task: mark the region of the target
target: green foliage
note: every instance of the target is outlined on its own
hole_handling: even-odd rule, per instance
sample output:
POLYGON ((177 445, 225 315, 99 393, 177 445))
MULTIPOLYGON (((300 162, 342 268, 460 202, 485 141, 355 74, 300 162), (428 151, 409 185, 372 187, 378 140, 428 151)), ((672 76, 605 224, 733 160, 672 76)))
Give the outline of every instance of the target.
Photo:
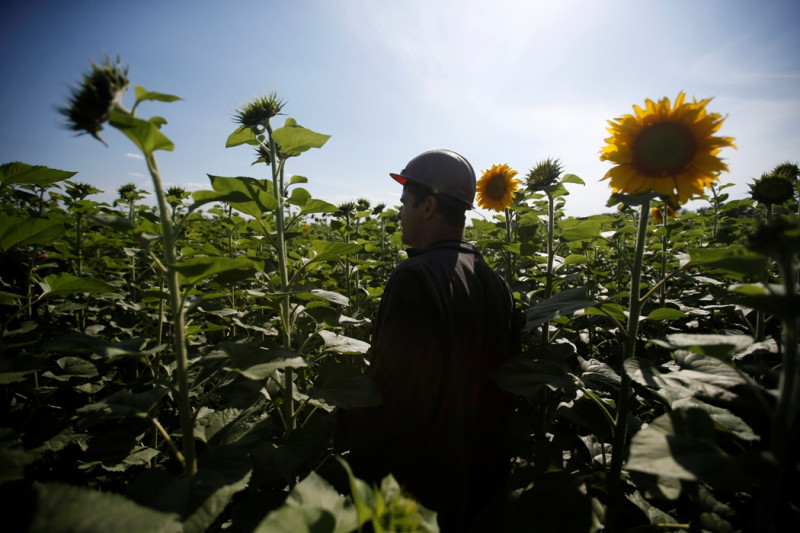
MULTIPOLYGON (((255 146, 266 178, 209 176, 209 189, 191 193, 171 188, 157 214, 142 201, 147 191, 124 185, 114 206, 90 200, 99 190, 70 181, 75 173, 18 163, 0 165, 0 305, 3 311, 0 351, 0 495, 30 530, 141 531, 437 531, 435 514, 414 501, 391 476, 372 487, 352 474, 335 437, 337 408, 378 405, 380 397, 367 374, 371 320, 389 275, 403 256, 395 210, 360 200, 336 206, 312 196, 306 176, 283 177, 286 164, 309 149, 322 147, 329 137, 298 126, 292 118, 273 132, 268 122, 284 107, 274 94, 247 111, 255 126, 241 125, 227 139, 226 146, 255 146), (197 471, 185 471, 187 438, 196 447, 197 471), (168 234, 173 230, 175 257, 167 260, 168 234), (181 371, 178 338, 186 347, 186 369, 181 371), (182 371, 188 405, 181 404, 182 371)), ((490 522, 496 530, 600 531, 613 510, 618 530, 767 530, 775 515, 796 524, 797 436, 796 366, 797 292, 797 248, 796 204, 772 205, 772 222, 751 199, 729 199, 719 186, 708 199, 712 207, 646 226, 638 309, 632 305, 631 282, 635 240, 642 227, 635 211, 653 197, 613 197, 622 209, 581 219, 563 214, 569 186, 584 183, 551 159, 545 187, 522 192, 508 211, 490 220, 475 220, 466 231, 488 260, 511 284, 524 325, 522 350, 491 377, 519 400, 505 443, 514 459, 506 497, 489 505, 490 522), (630 383, 625 420, 631 438, 616 450, 620 391, 630 383), (619 502, 606 492, 614 456, 625 461, 619 476, 623 497, 619 502), (631 308, 641 318, 635 338, 628 339, 631 308), (630 340, 637 355, 623 358, 630 340)), ((132 111, 124 110, 119 93, 85 123, 94 136, 106 122, 120 129, 147 157, 151 172, 156 150, 172 150, 160 117, 142 120, 133 113, 141 103, 177 101, 178 97, 136 87, 132 111)), ((115 72, 110 64, 98 67, 97 84, 115 72)))

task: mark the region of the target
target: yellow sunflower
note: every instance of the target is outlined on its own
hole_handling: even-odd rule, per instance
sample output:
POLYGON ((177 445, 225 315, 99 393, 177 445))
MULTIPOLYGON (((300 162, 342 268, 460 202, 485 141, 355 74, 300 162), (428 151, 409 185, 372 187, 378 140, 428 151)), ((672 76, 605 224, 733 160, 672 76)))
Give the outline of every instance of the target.
POLYGON ((663 206, 661 207, 655 207, 651 208, 650 213, 651 217, 658 223, 663 223, 664 219, 664 209, 666 209, 667 214, 668 218, 674 218, 679 216, 679 213, 671 207, 667 206, 663 206))
POLYGON ((696 195, 703 194, 704 190, 717 180, 720 172, 728 170, 727 165, 717 156, 723 147, 735 147, 732 137, 714 136, 725 120, 720 114, 707 112, 706 107, 711 98, 689 103, 685 102, 685 93, 679 92, 673 107, 666 96, 657 102, 647 99, 645 108, 634 105, 635 114, 627 114, 609 122, 608 130, 611 134, 602 150, 600 159, 610 161, 615 164, 602 179, 610 179, 610 187, 616 192, 631 194, 653 192, 674 198, 680 205, 696 195))
POLYGON ((481 177, 476 184, 477 202, 480 207, 500 212, 507 208, 512 203, 520 181, 513 178, 518 172, 512 169, 506 164, 494 165, 488 170, 484 171, 481 177))

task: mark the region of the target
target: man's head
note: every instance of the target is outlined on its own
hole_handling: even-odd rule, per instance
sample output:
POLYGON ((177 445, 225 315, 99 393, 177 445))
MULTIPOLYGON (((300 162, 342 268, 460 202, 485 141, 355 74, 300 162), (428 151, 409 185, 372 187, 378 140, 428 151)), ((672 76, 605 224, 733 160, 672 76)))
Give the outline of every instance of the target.
POLYGON ((476 188, 476 178, 473 168, 466 158, 451 150, 439 149, 424 152, 411 160, 401 172, 389 174, 396 180, 404 186, 408 182, 415 182, 428 188, 436 195, 443 194, 463 204, 464 209, 471 209, 474 200, 476 188))
POLYGON ((400 217, 403 231, 403 242, 413 247, 423 247, 443 239, 462 239, 465 220, 465 210, 471 209, 475 194, 475 174, 469 162, 461 155, 449 150, 432 150, 419 155, 410 161, 400 173, 389 174, 404 187, 401 203, 400 217))

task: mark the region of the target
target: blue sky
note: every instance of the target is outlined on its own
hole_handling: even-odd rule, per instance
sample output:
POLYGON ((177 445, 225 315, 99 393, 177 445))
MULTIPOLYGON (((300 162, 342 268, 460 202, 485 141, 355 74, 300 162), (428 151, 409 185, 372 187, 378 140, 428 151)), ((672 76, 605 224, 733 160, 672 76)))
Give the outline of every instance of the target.
POLYGON ((157 152, 165 183, 190 189, 209 188, 207 175, 267 177, 268 167, 250 165, 254 157, 250 147, 225 148, 225 139, 236 127, 231 117, 241 103, 274 90, 287 102, 283 112, 308 128, 332 136, 326 145, 289 161, 287 172, 308 177, 307 189, 316 197, 337 203, 362 197, 392 205, 399 203, 400 187, 387 176, 423 150, 450 147, 466 156, 478 172, 505 162, 522 175, 546 157, 560 158, 566 171, 581 176, 587 186, 569 185, 566 211, 579 217, 606 211, 609 188, 601 179, 610 166, 597 157, 607 135, 607 120, 632 112, 632 105, 685 91, 690 99, 714 97, 707 110, 728 116, 719 134, 735 137, 738 150, 722 150, 731 172, 721 175, 733 198, 744 197, 752 180, 779 163, 800 161, 800 3, 796 0, 607 0, 603 1, 335 0, 56 1, 3 2, 0 8, 0 72, 4 73, 0 103, 0 162, 18 161, 80 172, 75 178, 107 191, 96 199, 112 202, 120 185, 130 182, 151 190, 146 168, 130 141, 111 129, 103 130, 109 148, 87 136, 77 137, 63 128, 56 107, 63 105, 91 59, 118 55, 129 65, 132 85, 181 96, 182 102, 143 104, 139 116, 163 115, 169 122, 162 130, 176 145, 174 152, 157 152))

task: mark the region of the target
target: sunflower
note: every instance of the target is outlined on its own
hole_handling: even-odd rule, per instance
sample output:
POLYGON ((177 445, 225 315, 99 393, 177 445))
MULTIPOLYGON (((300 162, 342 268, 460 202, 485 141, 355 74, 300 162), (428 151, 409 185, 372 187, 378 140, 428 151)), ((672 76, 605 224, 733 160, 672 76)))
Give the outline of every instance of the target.
POLYGON ((796 181, 800 180, 800 168, 797 163, 792 163, 787 161, 778 165, 773 169, 772 174, 784 177, 791 180, 796 181))
POLYGON ((614 192, 633 194, 652 192, 671 197, 681 205, 695 195, 699 195, 717 179, 720 172, 727 171, 727 165, 717 156, 723 147, 735 147, 732 137, 714 136, 725 119, 717 113, 708 113, 705 109, 711 98, 689 103, 685 102, 685 93, 679 92, 673 107, 667 97, 663 98, 656 103, 647 98, 645 108, 634 105, 635 115, 627 114, 609 122, 608 130, 611 134, 602 150, 600 159, 610 161, 615 164, 602 179, 610 179, 610 185, 614 192))
POLYGON ((663 223, 664 219, 664 209, 666 209, 668 219, 678 217, 679 213, 669 206, 664 206, 660 207, 655 207, 651 208, 650 213, 651 217, 658 223, 663 223))
POLYGON ((101 142, 105 144, 99 133, 109 119, 111 111, 120 104, 123 96, 129 86, 128 67, 122 64, 118 57, 115 64, 108 57, 104 57, 101 64, 91 63, 91 72, 83 75, 82 84, 72 89, 68 106, 58 108, 59 113, 66 118, 66 127, 81 134, 88 133, 101 142))
POLYGON ((780 174, 764 174, 750 186, 750 194, 752 198, 760 204, 771 205, 782 204, 788 201, 794 197, 794 182, 780 174))
POLYGON ((506 164, 494 165, 488 170, 484 171, 481 177, 476 184, 477 194, 477 202, 480 207, 500 212, 509 207, 513 200, 520 181, 513 178, 518 172, 512 169, 506 164))
POLYGON ((234 117, 234 121, 245 127, 258 129, 265 128, 270 119, 280 114, 285 102, 278 98, 276 92, 271 93, 255 98, 250 102, 241 105, 234 117))
POLYGON ((536 191, 543 190, 556 185, 562 173, 563 168, 559 160, 549 158, 537 164, 537 166, 530 170, 527 176, 527 189, 531 191, 536 191))

